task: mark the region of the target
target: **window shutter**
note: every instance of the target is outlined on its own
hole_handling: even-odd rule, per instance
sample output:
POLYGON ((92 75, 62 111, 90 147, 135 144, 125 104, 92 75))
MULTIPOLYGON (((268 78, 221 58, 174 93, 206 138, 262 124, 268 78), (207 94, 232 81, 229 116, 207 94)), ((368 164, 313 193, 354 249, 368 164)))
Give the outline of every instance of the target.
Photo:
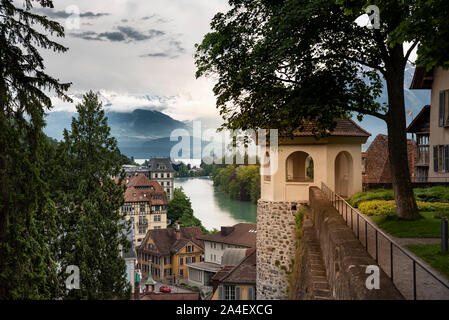
POLYGON ((439 125, 441 128, 444 124, 444 101, 445 95, 444 91, 441 91, 439 97, 439 125))
POLYGON ((223 300, 224 293, 223 290, 224 290, 223 286, 219 286, 218 289, 218 300, 223 300))
POLYGON ((433 149, 434 168, 434 172, 438 172, 439 168, 438 167, 438 146, 434 146, 433 149))
POLYGON ((236 288, 235 286, 235 294, 236 300, 241 300, 241 288, 237 286, 236 288))
POLYGON ((445 172, 449 172, 449 145, 445 145, 444 150, 444 154, 445 172))
POLYGON ((248 287, 247 296, 248 294, 247 299, 250 300, 254 300, 253 295, 254 297, 254 287, 248 287))

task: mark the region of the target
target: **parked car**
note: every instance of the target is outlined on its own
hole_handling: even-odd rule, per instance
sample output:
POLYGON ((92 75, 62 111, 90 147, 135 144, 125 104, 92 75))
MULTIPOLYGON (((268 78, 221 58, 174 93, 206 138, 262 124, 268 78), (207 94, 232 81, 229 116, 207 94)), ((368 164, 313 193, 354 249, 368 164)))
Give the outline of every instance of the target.
POLYGON ((170 287, 167 285, 162 285, 159 290, 161 292, 166 293, 170 293, 171 291, 170 287))

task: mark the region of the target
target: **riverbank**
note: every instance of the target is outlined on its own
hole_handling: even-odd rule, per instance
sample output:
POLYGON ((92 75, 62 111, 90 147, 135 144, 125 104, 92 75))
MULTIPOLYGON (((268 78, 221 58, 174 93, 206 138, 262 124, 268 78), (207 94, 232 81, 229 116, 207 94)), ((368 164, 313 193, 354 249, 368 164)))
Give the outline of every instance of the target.
POLYGON ((257 205, 247 201, 243 201, 232 199, 226 194, 213 186, 213 181, 207 177, 194 177, 192 178, 176 178, 174 182, 175 187, 182 187, 186 195, 190 198, 195 217, 198 218, 206 229, 211 230, 215 228, 219 230, 221 226, 229 226, 241 222, 252 223, 256 223, 257 211, 257 205))

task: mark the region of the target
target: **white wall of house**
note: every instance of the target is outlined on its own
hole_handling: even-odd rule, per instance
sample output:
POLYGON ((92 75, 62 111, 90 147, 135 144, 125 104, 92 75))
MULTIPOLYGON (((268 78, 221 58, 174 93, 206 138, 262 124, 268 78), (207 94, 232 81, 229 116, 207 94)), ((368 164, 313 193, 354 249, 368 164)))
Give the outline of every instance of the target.
POLYGON ((242 246, 231 245, 217 242, 205 241, 205 251, 204 249, 205 254, 204 257, 205 257, 204 261, 210 263, 221 264, 222 259, 225 249, 230 248, 246 248, 242 246))

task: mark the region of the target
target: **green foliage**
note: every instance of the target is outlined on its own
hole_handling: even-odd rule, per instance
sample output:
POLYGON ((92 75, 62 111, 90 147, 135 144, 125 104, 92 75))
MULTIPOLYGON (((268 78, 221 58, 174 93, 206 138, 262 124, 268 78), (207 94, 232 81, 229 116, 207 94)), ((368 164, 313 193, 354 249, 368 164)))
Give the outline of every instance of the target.
POLYGON ((407 245, 406 247, 415 254, 444 275, 449 279, 449 257, 448 253, 442 253, 440 244, 426 244, 424 245, 407 245))
MULTIPOLYGON (((414 189, 414 193, 417 200, 425 202, 449 202, 449 187, 437 186, 429 188, 418 188, 414 189)), ((369 191, 356 193, 348 199, 348 203, 349 203, 354 207, 358 207, 360 203, 364 201, 375 200, 394 200, 394 194, 393 190, 389 189, 375 189, 369 191)))
POLYGON ((306 212, 305 208, 303 207, 299 209, 297 214, 295 217, 295 225, 296 235, 298 239, 302 237, 302 232, 304 216, 306 212))
POLYGON ((167 218, 170 219, 173 223, 178 221, 181 227, 190 227, 197 226, 201 227, 203 233, 209 233, 204 227, 199 219, 195 217, 191 204, 190 198, 185 194, 182 187, 180 188, 175 188, 173 196, 168 205, 167 212, 167 218))
POLYGON ((215 171, 213 176, 214 186, 218 187, 218 189, 228 194, 231 198, 246 201, 251 201, 255 204, 260 197, 260 173, 258 165, 243 165, 239 166, 229 165, 223 168, 219 168, 215 171))
POLYGON ((67 299, 108 299, 129 297, 129 286, 126 279, 126 263, 120 256, 120 247, 127 251, 131 245, 125 236, 129 229, 129 224, 124 222, 125 218, 120 209, 124 202, 125 187, 121 183, 125 173, 121 170, 121 163, 116 161, 120 155, 115 138, 111 137, 104 111, 96 93, 90 92, 83 96, 83 103, 76 105, 78 117, 72 119, 71 131, 64 130, 64 140, 59 144, 57 152, 60 172, 55 179, 54 193, 59 213, 58 261, 62 267, 60 275, 63 279, 68 276, 64 273, 68 265, 77 265, 80 270, 80 290, 72 290, 63 297, 67 299), (120 176, 120 180, 117 184, 111 177, 120 176))
MULTIPOLYGON (((396 205, 394 200, 387 201, 381 200, 372 200, 360 203, 358 208, 361 213, 371 216, 374 215, 394 215, 396 211, 396 205)), ((430 212, 447 213, 449 212, 449 203, 443 203, 433 202, 435 203, 417 201, 417 204, 420 211, 430 212)))
POLYGON ((50 198, 51 182, 44 179, 44 173, 47 169, 45 153, 52 148, 42 131, 44 112, 52 107, 50 98, 47 94, 52 91, 63 100, 71 101, 65 93, 71 84, 64 84, 47 74, 42 56, 43 49, 48 49, 57 53, 64 52, 68 49, 49 39, 48 34, 63 38, 64 34, 62 25, 31 12, 35 4, 42 7, 53 7, 52 1, 20 1, 0 0, 0 168, 0 299, 51 299, 59 296, 56 274, 56 263, 51 247, 56 235, 56 214, 55 205, 50 198))
POLYGON ((385 121, 389 130, 390 163, 396 176, 394 180, 395 189, 401 191, 401 195, 396 195, 399 208, 398 212, 403 218, 412 219, 419 217, 410 184, 410 173, 403 163, 407 161, 406 146, 406 127, 404 93, 404 73, 406 64, 412 51, 418 44, 418 62, 429 69, 438 66, 449 67, 447 56, 449 32, 447 0, 435 0, 373 1, 380 9, 380 29, 370 29, 358 26, 353 21, 366 10, 367 2, 363 0, 287 0, 283 1, 247 0, 232 0, 228 12, 216 13, 211 23, 211 32, 205 35, 202 42, 196 45, 196 76, 214 76, 216 83, 213 90, 216 97, 216 106, 225 121, 224 127, 232 129, 263 128, 275 128, 290 134, 312 121, 315 125, 315 135, 319 137, 328 135, 335 127, 337 119, 344 119, 356 115, 360 121, 364 115, 371 115, 385 121), (389 101, 382 105, 375 100, 381 96, 384 77, 389 101), (405 43, 411 43, 410 49, 404 50, 405 43))

